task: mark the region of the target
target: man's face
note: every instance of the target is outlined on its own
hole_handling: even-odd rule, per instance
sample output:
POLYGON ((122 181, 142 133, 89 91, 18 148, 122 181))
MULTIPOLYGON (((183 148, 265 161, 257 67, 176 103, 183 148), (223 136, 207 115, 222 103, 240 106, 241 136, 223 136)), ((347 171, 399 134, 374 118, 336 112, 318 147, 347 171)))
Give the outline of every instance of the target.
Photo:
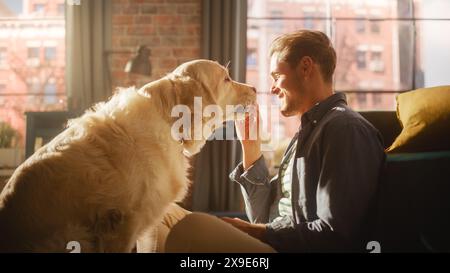
POLYGON ((291 67, 287 62, 279 61, 277 52, 271 58, 270 66, 270 70, 271 76, 273 80, 271 88, 271 93, 277 96, 281 103, 281 111, 282 115, 287 117, 297 115, 301 112, 299 112, 302 102, 302 98, 304 95, 302 80, 296 71, 296 69, 291 67))

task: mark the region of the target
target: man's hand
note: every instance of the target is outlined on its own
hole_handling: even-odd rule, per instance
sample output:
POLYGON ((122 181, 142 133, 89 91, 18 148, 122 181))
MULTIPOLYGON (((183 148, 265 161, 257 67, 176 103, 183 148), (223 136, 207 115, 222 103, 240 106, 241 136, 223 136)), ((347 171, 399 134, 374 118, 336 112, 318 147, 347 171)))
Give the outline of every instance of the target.
POLYGON ((260 119, 259 114, 259 110, 257 105, 255 105, 254 111, 250 113, 246 113, 246 116, 244 120, 235 121, 235 126, 237 135, 241 143, 242 148, 243 152, 243 164, 244 170, 248 169, 253 163, 261 157, 261 139, 259 133, 260 119))
POLYGON ((240 119, 235 121, 235 126, 237 135, 243 146, 252 145, 256 143, 260 143, 261 142, 259 134, 259 127, 260 123, 259 108, 257 104, 249 106, 249 109, 245 113, 245 119, 240 119))
POLYGON ((253 237, 263 242, 266 242, 266 231, 267 233, 266 226, 263 224, 253 224, 243 220, 236 218, 222 217, 221 219, 226 222, 230 224, 253 237))

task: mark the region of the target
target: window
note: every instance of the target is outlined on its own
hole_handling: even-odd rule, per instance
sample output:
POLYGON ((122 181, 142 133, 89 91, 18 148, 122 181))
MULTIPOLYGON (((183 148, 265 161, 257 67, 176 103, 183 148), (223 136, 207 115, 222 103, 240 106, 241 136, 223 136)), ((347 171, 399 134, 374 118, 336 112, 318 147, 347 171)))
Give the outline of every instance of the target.
POLYGON ((359 33, 364 33, 365 31, 365 22, 366 24, 365 20, 364 20, 360 19, 362 20, 357 20, 355 21, 356 27, 356 31, 359 33))
POLYGON ((358 94, 356 94, 357 102, 357 103, 360 109, 365 107, 367 103, 367 94, 356 93, 358 94))
POLYGON ((40 48, 38 47, 28 47, 28 54, 26 62, 26 65, 29 67, 38 67, 40 64, 40 48))
POLYGON ((45 86, 44 91, 45 95, 44 98, 44 102, 48 104, 55 104, 57 101, 56 93, 57 95, 56 85, 53 83, 47 83, 45 86))
POLYGON ((0 91, 0 119, 8 123, 20 133, 21 137, 19 146, 24 147, 26 126, 25 112, 41 111, 63 111, 67 110, 65 88, 65 20, 64 13, 59 13, 58 9, 64 8, 65 0, 0 0, 0 78, 3 91, 0 91))
POLYGON ((365 69, 366 67, 366 51, 362 50, 357 50, 356 54, 356 58, 357 68, 360 69, 365 69))
POLYGON ((382 103, 383 97, 381 94, 373 93, 372 96, 373 103, 374 107, 378 108, 379 107, 383 105, 382 103))
POLYGON ((384 63, 382 59, 382 51, 372 51, 371 53, 370 70, 374 72, 384 72, 384 63))
POLYGON ((7 51, 6 47, 0 47, 0 66, 2 66, 6 64, 7 52, 7 51))
POLYGON ((56 59, 56 47, 46 47, 45 50, 45 60, 47 61, 51 61, 56 59))
POLYGON ((417 87, 427 87, 439 85, 449 85, 448 66, 450 62, 450 36, 442 33, 450 28, 450 15, 448 11, 450 10, 450 1, 440 0, 427 1, 423 0, 414 0, 415 4, 421 8, 415 8, 415 18, 422 18, 422 20, 416 22, 416 31, 417 35, 415 43, 416 45, 416 72, 412 81, 414 82, 417 87))
MULTIPOLYGON (((337 53, 337 63, 334 80, 334 90, 347 92, 350 106, 359 110, 395 110, 395 97, 398 93, 422 87, 450 84, 447 67, 450 62, 450 36, 443 34, 442 30, 450 28, 450 0, 391 0, 369 1, 300 1, 248 0, 248 25, 247 48, 256 50, 257 67, 252 65, 254 58, 248 58, 247 83, 254 85, 261 92, 258 98, 258 103, 266 105, 275 105, 279 102, 269 94, 270 86, 268 49, 273 39, 282 34, 305 28, 320 30, 329 36, 337 53), (281 13, 275 21, 272 17, 274 11, 281 13), (274 23, 278 24, 280 28, 273 28, 274 23)), ((298 125, 295 120, 280 117, 279 133, 286 137, 292 136, 291 132, 297 131, 298 125)))
POLYGON ((379 22, 375 21, 372 21, 370 25, 371 25, 371 32, 374 33, 380 33, 380 27, 379 22))
POLYGON ((45 10, 45 4, 40 4, 40 3, 38 4, 34 4, 34 9, 33 7, 34 12, 43 13, 45 10))
POLYGON ((36 47, 29 47, 28 50, 28 59, 39 59, 40 52, 40 48, 36 47))
POLYGON ((380 61, 382 60, 381 55, 382 57, 382 52, 380 51, 375 51, 371 53, 371 57, 372 61, 380 61))

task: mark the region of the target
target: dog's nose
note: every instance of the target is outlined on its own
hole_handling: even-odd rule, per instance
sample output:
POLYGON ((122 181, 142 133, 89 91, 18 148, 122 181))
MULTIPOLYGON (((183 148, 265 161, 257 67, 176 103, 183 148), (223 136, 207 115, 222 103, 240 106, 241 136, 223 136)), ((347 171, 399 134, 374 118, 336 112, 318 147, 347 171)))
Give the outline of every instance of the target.
POLYGON ((251 87, 252 90, 256 93, 257 93, 257 91, 255 87, 251 87))
POLYGON ((279 91, 280 91, 279 88, 275 87, 277 86, 272 86, 270 90, 270 92, 271 94, 278 95, 279 91))

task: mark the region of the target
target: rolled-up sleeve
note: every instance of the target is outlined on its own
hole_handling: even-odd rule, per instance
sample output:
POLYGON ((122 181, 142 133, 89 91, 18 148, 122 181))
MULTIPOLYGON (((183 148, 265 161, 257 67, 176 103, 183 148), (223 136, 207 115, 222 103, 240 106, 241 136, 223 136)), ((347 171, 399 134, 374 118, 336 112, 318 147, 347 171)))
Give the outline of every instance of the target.
POLYGON ((244 172, 242 162, 232 171, 229 177, 232 181, 236 182, 240 185, 244 201, 247 216, 252 223, 267 223, 269 216, 271 189, 271 182, 269 178, 269 173, 263 155, 256 162, 245 171, 244 172))
POLYGON ((267 242, 280 252, 339 251, 354 250, 361 242, 364 221, 369 211, 369 207, 375 196, 380 172, 384 158, 383 145, 378 132, 357 120, 339 120, 329 125, 323 136, 320 172, 318 179, 316 196, 317 208, 317 219, 294 224, 292 219, 287 218, 267 225, 267 242))

